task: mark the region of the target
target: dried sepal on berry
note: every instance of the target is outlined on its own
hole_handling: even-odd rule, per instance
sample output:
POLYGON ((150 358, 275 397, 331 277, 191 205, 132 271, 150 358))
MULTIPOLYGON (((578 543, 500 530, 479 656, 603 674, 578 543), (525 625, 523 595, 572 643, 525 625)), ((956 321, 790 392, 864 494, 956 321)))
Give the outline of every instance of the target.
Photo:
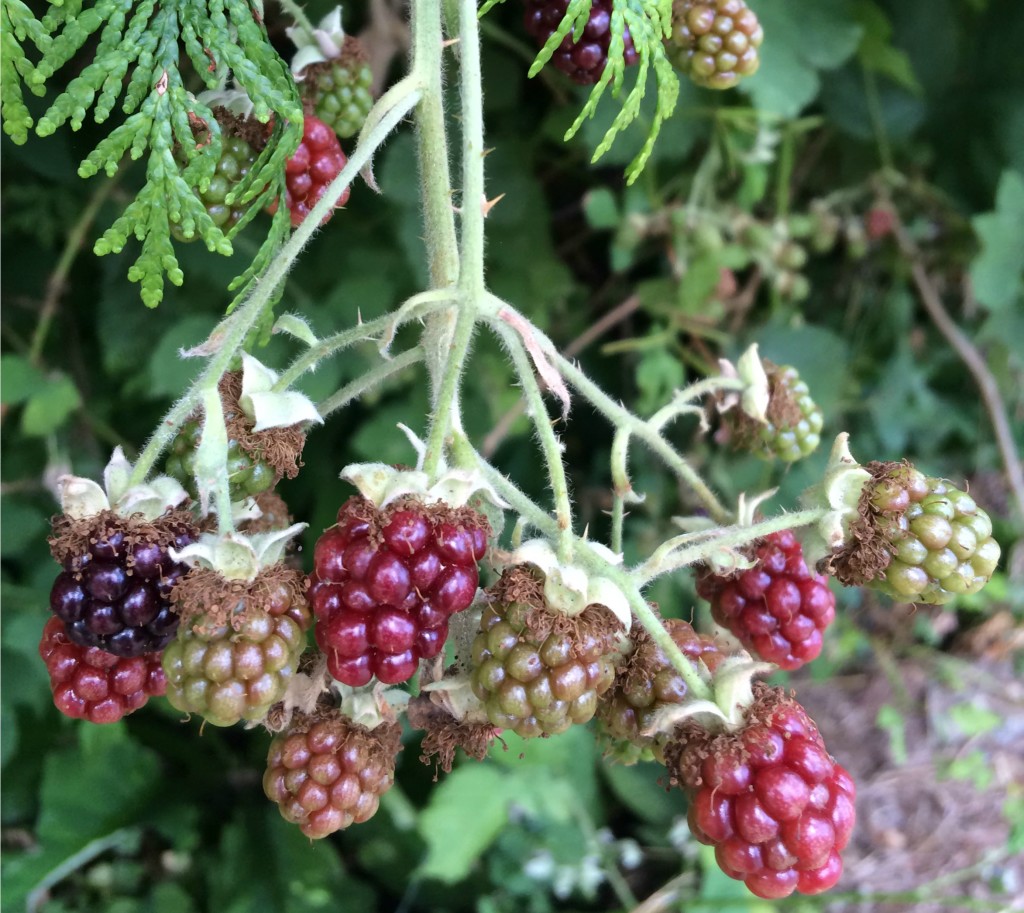
POLYGON ((723 375, 742 378, 747 384, 741 394, 730 393, 719 396, 718 407, 724 422, 723 431, 736 448, 747 450, 764 459, 780 459, 788 463, 806 457, 818 447, 824 417, 811 397, 807 386, 793 366, 779 366, 768 360, 761 360, 753 345, 739 361, 736 369, 724 359, 721 363, 723 375))
MULTIPOLYGON (((227 467, 230 497, 233 502, 257 495, 272 488, 282 478, 293 478, 297 475, 308 424, 323 422, 312 401, 296 391, 277 391, 273 389, 279 375, 245 353, 242 372, 228 372, 221 378, 218 389, 227 439, 227 467)), ((192 416, 182 428, 172 447, 166 470, 193 491, 196 496, 208 500, 224 457, 222 447, 204 448, 205 422, 201 412, 192 416)))
POLYGON ((752 892, 763 898, 784 898, 795 891, 815 895, 834 886, 843 872, 840 854, 849 841, 855 823, 854 784, 848 773, 828 753, 816 727, 802 707, 782 691, 759 684, 740 724, 726 731, 708 730, 693 722, 683 725, 666 750, 666 763, 673 783, 682 787, 690 799, 689 825, 697 841, 715 847, 716 862, 728 876, 743 881, 752 892))
POLYGON ((864 476, 855 506, 845 510, 842 543, 823 558, 822 567, 846 585, 867 585, 901 601, 944 604, 960 595, 979 592, 991 578, 1001 554, 987 513, 965 492, 940 479, 928 477, 908 463, 869 462, 863 469, 864 476))
POLYGON ((596 713, 598 699, 611 685, 614 675, 614 658, 623 629, 617 618, 604 605, 592 604, 573 616, 547 606, 544 583, 537 569, 522 565, 506 569, 497 583, 488 590, 489 603, 483 610, 478 634, 472 646, 472 686, 475 696, 484 703, 490 722, 499 729, 510 729, 525 738, 562 733, 573 724, 587 723, 596 713))
POLYGON ((296 714, 289 729, 278 734, 271 743, 263 785, 266 796, 277 804, 284 819, 298 825, 306 836, 316 840, 357 823, 365 822, 376 813, 381 796, 393 785, 396 759, 402 748, 400 727, 394 723, 383 723, 372 730, 350 720, 337 711, 309 716, 296 714))

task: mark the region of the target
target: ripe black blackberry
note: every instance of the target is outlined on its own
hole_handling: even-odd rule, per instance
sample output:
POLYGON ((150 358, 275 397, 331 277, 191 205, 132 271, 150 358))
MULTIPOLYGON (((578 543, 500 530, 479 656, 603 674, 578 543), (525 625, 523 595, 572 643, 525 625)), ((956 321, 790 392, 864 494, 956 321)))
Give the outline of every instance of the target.
POLYGON ((163 650, 178 630, 178 617, 170 602, 170 591, 187 569, 170 559, 169 547, 180 549, 194 541, 198 533, 187 512, 174 510, 148 523, 138 515, 127 519, 108 510, 87 520, 74 520, 63 514, 55 518, 50 542, 53 555, 64 567, 51 588, 50 609, 65 623, 69 640, 81 646, 99 648, 115 656, 134 657, 163 650))
MULTIPOLYGON (((550 59, 553 65, 581 85, 595 84, 600 78, 608 61, 608 52, 611 39, 612 0, 593 0, 588 22, 578 38, 570 31, 550 59)), ((564 19, 569 0, 527 0, 524 22, 527 31, 535 40, 539 48, 543 47, 564 19)), ((626 65, 635 65, 639 58, 627 26, 624 33, 624 60, 626 65)))

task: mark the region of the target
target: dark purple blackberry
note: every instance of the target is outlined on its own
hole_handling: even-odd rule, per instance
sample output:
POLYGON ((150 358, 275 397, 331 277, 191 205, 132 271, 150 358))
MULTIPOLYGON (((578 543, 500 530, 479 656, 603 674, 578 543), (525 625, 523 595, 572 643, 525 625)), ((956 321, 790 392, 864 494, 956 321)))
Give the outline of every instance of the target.
MULTIPOLYGON (((612 0, 593 0, 588 22, 577 39, 571 31, 551 57, 552 64, 579 85, 589 85, 597 82, 605 69, 611 37, 612 0)), ((539 48, 543 47, 552 34, 556 32, 565 15, 569 0, 527 0, 524 22, 526 30, 535 40, 539 48)), ((627 27, 624 33, 624 61, 627 66, 637 64, 639 57, 627 27)))
POLYGON ((196 531, 185 523, 176 522, 160 530, 157 539, 128 534, 117 518, 109 518, 98 525, 85 550, 68 556, 63 561, 64 570, 58 575, 51 589, 50 608, 65 624, 69 639, 80 646, 96 647, 120 657, 132 657, 162 651, 177 632, 178 618, 169 601, 171 588, 189 568, 172 561, 167 552, 168 547, 182 548, 196 539, 196 531))

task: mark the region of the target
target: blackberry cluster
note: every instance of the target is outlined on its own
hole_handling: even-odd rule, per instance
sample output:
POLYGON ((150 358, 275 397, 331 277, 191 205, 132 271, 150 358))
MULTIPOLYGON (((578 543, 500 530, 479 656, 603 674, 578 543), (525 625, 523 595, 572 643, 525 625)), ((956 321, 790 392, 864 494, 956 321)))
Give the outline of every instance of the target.
POLYGON ((270 746, 263 787, 268 798, 277 804, 284 819, 298 825, 307 837, 318 839, 356 823, 365 822, 376 813, 380 798, 393 784, 396 757, 401 748, 399 726, 384 723, 371 731, 339 715, 315 722, 302 718, 288 730, 277 735, 270 746))
POLYGON ((164 695, 166 688, 166 679, 157 654, 131 657, 120 657, 94 647, 85 647, 71 640, 63 623, 59 618, 51 617, 45 626, 38 650, 49 672, 54 703, 63 714, 74 719, 83 719, 99 724, 115 722, 143 706, 151 696, 164 695))
POLYGON ((713 736, 703 730, 686 731, 687 738, 669 747, 671 771, 690 797, 689 825, 696 840, 714 847, 717 863, 728 876, 743 881, 756 896, 770 899, 785 897, 794 892, 817 894, 835 886, 842 873, 841 851, 847 846, 855 823, 855 787, 848 773, 828 754, 819 733, 802 707, 781 691, 759 686, 758 698, 748 712, 746 727, 736 733, 713 736))
POLYGON ((330 673, 335 679, 351 686, 365 685, 374 678, 390 684, 406 681, 415 673, 419 660, 438 657, 448 636, 448 617, 469 607, 475 596, 479 579, 477 563, 486 552, 490 530, 485 517, 468 508, 456 511, 443 507, 429 508, 419 502, 407 501, 381 511, 362 497, 352 498, 338 510, 338 523, 323 534, 314 548, 314 570, 309 596, 316 618, 316 641, 326 655, 330 673))
POLYGON ((959 595, 977 593, 990 580, 1000 558, 1000 547, 992 535, 992 525, 988 515, 968 494, 937 478, 930 478, 908 465, 896 464, 888 468, 882 467, 882 476, 869 484, 865 492, 873 515, 871 520, 884 548, 892 556, 881 576, 866 584, 900 601, 943 604, 959 595))
POLYGON ((785 531, 768 535, 752 547, 750 556, 755 562, 753 567, 728 575, 716 574, 706 567, 697 575, 696 592, 709 602, 715 621, 729 630, 749 650, 760 658, 791 671, 816 658, 821 653, 823 632, 835 618, 835 598, 824 577, 809 570, 804 559, 802 547, 791 531, 785 531))
POLYGON ((672 32, 665 45, 673 64, 696 84, 711 89, 727 89, 736 85, 740 79, 755 73, 759 66, 759 48, 763 40, 763 32, 756 16, 743 0, 674 0, 672 15, 672 32))
POLYGON ((373 104, 373 96, 371 90, 373 75, 367 56, 358 39, 346 36, 340 57, 306 67, 302 72, 304 95, 313 107, 316 116, 334 130, 339 137, 346 138, 358 135, 373 104))
MULTIPOLYGON (((593 0, 588 21, 579 38, 570 32, 551 56, 552 64, 579 85, 591 85, 599 80, 606 66, 611 38, 612 0, 593 0)), ((524 22, 526 30, 535 40, 538 47, 542 47, 557 30, 565 16, 569 0, 527 0, 524 22)), ((625 65, 635 65, 639 58, 627 26, 624 32, 624 48, 623 57, 625 65)))
POLYGON ((559 734, 572 725, 586 723, 595 715, 599 699, 611 686, 614 676, 615 620, 604 606, 589 606, 579 615, 571 618, 546 609, 541 593, 526 569, 515 568, 505 573, 492 592, 493 601, 483 610, 478 634, 472 645, 472 689, 484 705, 490 722, 499 729, 510 729, 525 738, 559 734))
POLYGON ((308 606, 286 582, 261 583, 259 577, 249 591, 260 591, 259 606, 248 607, 235 616, 219 620, 200 615, 192 625, 183 625, 176 639, 164 651, 163 664, 168 683, 167 695, 171 704, 179 710, 198 713, 215 726, 230 726, 242 719, 259 719, 282 697, 297 668, 299 659, 305 647, 305 633, 312 619, 308 606))
MULTIPOLYGON (((286 187, 285 204, 290 212, 292 227, 299 227, 321 198, 325 189, 338 175, 347 163, 347 159, 333 130, 317 117, 305 115, 303 129, 303 138, 295 152, 286 162, 286 187)), ((337 208, 343 207, 348 201, 351 189, 347 187, 337 203, 337 208)), ((327 223, 331 216, 330 212, 322 222, 327 223)))
POLYGON ((98 520, 84 548, 62 555, 63 570, 56 578, 50 592, 50 610, 67 626, 67 636, 77 645, 99 648, 116 656, 134 657, 163 650, 178 630, 178 617, 170 601, 171 590, 188 568, 171 560, 167 548, 181 549, 196 539, 197 530, 179 518, 159 518, 151 528, 130 530, 122 519, 112 514, 98 520))
MULTIPOLYGON (((657 712, 669 705, 684 703, 688 693, 688 686, 662 651, 642 628, 633 633, 634 648, 617 673, 611 689, 600 703, 597 715, 605 735, 609 737, 614 754, 624 763, 653 759, 663 761, 664 737, 643 734, 654 724, 657 712)), ((712 673, 723 657, 714 639, 697 633, 688 622, 677 619, 664 621, 665 628, 685 656, 693 662, 703 662, 712 673)))

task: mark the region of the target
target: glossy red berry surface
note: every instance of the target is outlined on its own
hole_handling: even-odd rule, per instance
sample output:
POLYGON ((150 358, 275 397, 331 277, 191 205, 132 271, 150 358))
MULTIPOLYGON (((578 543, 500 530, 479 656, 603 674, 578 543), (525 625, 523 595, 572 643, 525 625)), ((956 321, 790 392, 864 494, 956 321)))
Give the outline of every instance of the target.
POLYGON ((394 783, 395 757, 401 748, 399 727, 386 723, 373 732, 337 716, 279 734, 271 744, 263 785, 266 796, 278 804, 282 815, 288 821, 299 825, 305 836, 317 839, 356 823, 363 823, 376 813, 381 795, 394 783))
POLYGON ((119 657, 94 647, 81 646, 69 638, 64 624, 59 618, 51 617, 45 626, 39 648, 40 654, 49 672, 54 703, 63 714, 76 719, 85 719, 95 723, 112 723, 143 706, 150 696, 159 696, 165 694, 166 682, 158 653, 129 658, 119 657))
MULTIPOLYGON (((65 625, 69 639, 84 647, 97 647, 116 656, 132 657, 161 651, 173 639, 178 627, 178 617, 170 602, 170 590, 188 569, 170 558, 167 547, 152 541, 129 542, 124 530, 114 525, 102 525, 91 539, 88 549, 65 559, 63 571, 56 577, 50 593, 50 609, 65 625)), ((195 531, 183 525, 173 533, 173 546, 179 549, 194 541, 195 531)))
MULTIPOLYGON (((304 120, 302 140, 295 152, 286 164, 286 205, 290 212, 293 227, 299 226, 321 198, 325 189, 343 169, 347 161, 336 134, 326 123, 308 114, 304 120)), ((347 188, 336 203, 338 207, 344 206, 349 198, 351 189, 347 188)), ((329 221, 330 213, 323 221, 329 221)))
POLYGON ((680 779, 690 796, 689 825, 697 841, 714 847, 717 863, 727 875, 743 881, 756 896, 773 899, 785 897, 795 891, 811 895, 833 888, 842 874, 841 852, 847 845, 855 823, 855 787, 848 773, 829 756, 813 722, 796 702, 782 697, 772 713, 733 736, 721 737, 702 746, 690 744, 681 752, 680 779))
MULTIPOLYGON (((551 57, 551 63, 578 84, 587 85, 596 83, 605 69, 611 37, 611 21, 612 5, 610 0, 593 0, 588 21, 580 35, 568 34, 551 57)), ((569 0, 527 0, 524 23, 527 31, 541 48, 556 31, 564 18, 569 0)), ((639 57, 627 27, 625 34, 624 61, 627 66, 637 64, 639 57)))
POLYGON ((823 633, 835 616, 835 598, 824 577, 809 570, 803 556, 802 546, 790 531, 770 535, 759 541, 752 550, 753 567, 728 576, 714 574, 706 568, 697 578, 697 593, 710 602, 715 621, 727 628, 754 654, 787 670, 793 670, 816 658, 821 653, 823 633))
POLYGON ((457 520, 412 504, 381 512, 361 498, 353 498, 339 510, 338 524, 325 532, 315 546, 310 601, 317 618, 316 638, 334 678, 353 687, 366 684, 374 677, 385 684, 406 681, 415 673, 419 660, 438 656, 448 635, 448 618, 472 604, 479 580, 477 564, 487 550, 488 530, 484 517, 467 510, 457 520))

